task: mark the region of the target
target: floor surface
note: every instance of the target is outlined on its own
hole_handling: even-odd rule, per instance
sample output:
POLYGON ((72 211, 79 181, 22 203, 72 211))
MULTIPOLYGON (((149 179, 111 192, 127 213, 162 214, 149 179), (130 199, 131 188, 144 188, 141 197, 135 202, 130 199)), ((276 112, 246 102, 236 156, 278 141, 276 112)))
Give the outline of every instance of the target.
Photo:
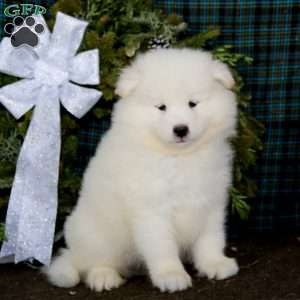
POLYGON ((0 300, 7 300, 60 300, 64 299, 76 300, 82 299, 91 300, 96 299, 119 300, 166 300, 171 299, 190 300, 195 299, 203 300, 207 299, 226 300, 300 300, 300 238, 290 237, 278 240, 272 239, 252 239, 230 243, 228 250, 229 254, 236 257, 240 265, 240 273, 235 277, 222 281, 209 280, 197 277, 191 267, 189 270, 193 277, 193 287, 185 291, 171 294, 161 293, 153 287, 146 277, 137 277, 132 279, 120 288, 110 292, 98 293, 89 290, 83 284, 71 289, 64 289, 51 286, 40 272, 23 264, 17 265, 0 265, 0 300))

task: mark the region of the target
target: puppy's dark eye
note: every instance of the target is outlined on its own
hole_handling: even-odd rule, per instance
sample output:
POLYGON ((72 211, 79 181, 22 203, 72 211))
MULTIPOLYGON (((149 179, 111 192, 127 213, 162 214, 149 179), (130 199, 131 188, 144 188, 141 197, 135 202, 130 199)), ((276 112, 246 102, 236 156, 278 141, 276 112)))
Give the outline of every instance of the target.
POLYGON ((190 108, 194 108, 198 103, 193 101, 189 101, 188 105, 189 105, 190 108))
POLYGON ((163 105, 156 106, 159 110, 164 111, 166 111, 167 108, 165 104, 161 104, 163 105))

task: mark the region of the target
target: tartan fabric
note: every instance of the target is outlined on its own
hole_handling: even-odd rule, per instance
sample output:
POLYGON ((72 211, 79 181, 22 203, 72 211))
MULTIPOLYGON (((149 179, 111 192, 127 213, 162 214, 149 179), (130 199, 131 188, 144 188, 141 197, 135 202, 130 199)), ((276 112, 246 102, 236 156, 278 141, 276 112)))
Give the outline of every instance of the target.
POLYGON ((79 157, 78 170, 81 175, 86 167, 90 159, 95 153, 96 147, 100 140, 102 135, 109 129, 110 125, 110 118, 108 117, 101 118, 100 120, 95 117, 93 113, 89 113, 80 121, 79 142, 79 157))
POLYGON ((254 57, 254 64, 240 69, 252 93, 253 98, 250 108, 251 113, 266 126, 266 133, 264 137, 265 147, 259 158, 255 172, 259 188, 257 198, 251 202, 252 212, 249 222, 249 229, 259 233, 300 231, 300 46, 299 34, 300 30, 300 4, 298 0, 230 0, 226 1, 216 0, 212 1, 180 0, 156 0, 156 5, 168 13, 176 13, 183 16, 188 23, 190 32, 205 31, 209 25, 221 26, 222 34, 215 43, 222 45, 226 44, 233 45, 235 51, 254 57))

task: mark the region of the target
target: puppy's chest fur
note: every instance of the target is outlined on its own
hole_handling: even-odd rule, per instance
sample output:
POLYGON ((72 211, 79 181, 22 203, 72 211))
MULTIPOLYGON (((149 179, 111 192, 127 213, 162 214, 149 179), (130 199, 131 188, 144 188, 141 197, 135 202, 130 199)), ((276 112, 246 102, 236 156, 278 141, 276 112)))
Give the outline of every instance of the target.
MULTIPOLYGON (((164 156, 155 156, 151 159, 144 160, 142 156, 136 157, 130 167, 131 171, 128 175, 126 182, 126 187, 136 188, 144 193, 147 192, 155 203, 155 196, 160 199, 164 199, 163 202, 168 203, 173 206, 177 206, 191 200, 194 205, 195 198, 199 202, 204 201, 204 197, 212 195, 212 187, 217 188, 216 184, 221 183, 228 171, 228 161, 222 153, 217 153, 212 152, 208 153, 196 153, 192 155, 164 156), (144 189, 141 189, 141 184, 144 184, 144 189), (142 176, 143 182, 139 182, 142 176)), ((145 194, 142 198, 149 198, 145 194)), ((159 203, 161 207, 163 203, 159 203)))
POLYGON ((220 190, 224 191, 224 178, 227 173, 225 159, 222 155, 211 152, 209 154, 203 153, 181 156, 155 156, 151 159, 144 160, 141 156, 136 156, 135 163, 131 165, 131 171, 129 175, 123 183, 123 189, 127 194, 136 196, 128 200, 135 202, 130 204, 141 210, 156 211, 172 218, 178 223, 187 224, 194 219, 204 218, 201 214, 210 206, 215 204, 213 203, 220 190), (140 202, 136 207, 136 201, 140 202), (142 183, 139 178, 143 179, 142 183))
POLYGON ((166 215, 169 215, 176 230, 177 235, 181 238, 178 239, 185 244, 192 238, 195 233, 196 228, 199 229, 200 225, 204 220, 205 216, 205 212, 208 208, 211 195, 209 186, 210 186, 213 179, 210 169, 208 161, 203 161, 195 157, 191 158, 187 157, 170 157, 172 158, 162 160, 161 164, 163 172, 161 179, 161 189, 160 191, 165 200, 160 203, 160 209, 165 211, 166 215))

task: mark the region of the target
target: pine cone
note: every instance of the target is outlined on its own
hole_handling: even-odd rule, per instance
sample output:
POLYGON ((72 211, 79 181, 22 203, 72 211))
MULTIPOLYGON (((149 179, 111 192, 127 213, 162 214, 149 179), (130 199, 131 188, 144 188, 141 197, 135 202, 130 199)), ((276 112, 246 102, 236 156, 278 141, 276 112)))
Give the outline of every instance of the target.
POLYGON ((149 40, 148 45, 148 49, 159 49, 168 48, 170 47, 170 43, 169 40, 162 35, 160 35, 158 36, 153 38, 149 40))

